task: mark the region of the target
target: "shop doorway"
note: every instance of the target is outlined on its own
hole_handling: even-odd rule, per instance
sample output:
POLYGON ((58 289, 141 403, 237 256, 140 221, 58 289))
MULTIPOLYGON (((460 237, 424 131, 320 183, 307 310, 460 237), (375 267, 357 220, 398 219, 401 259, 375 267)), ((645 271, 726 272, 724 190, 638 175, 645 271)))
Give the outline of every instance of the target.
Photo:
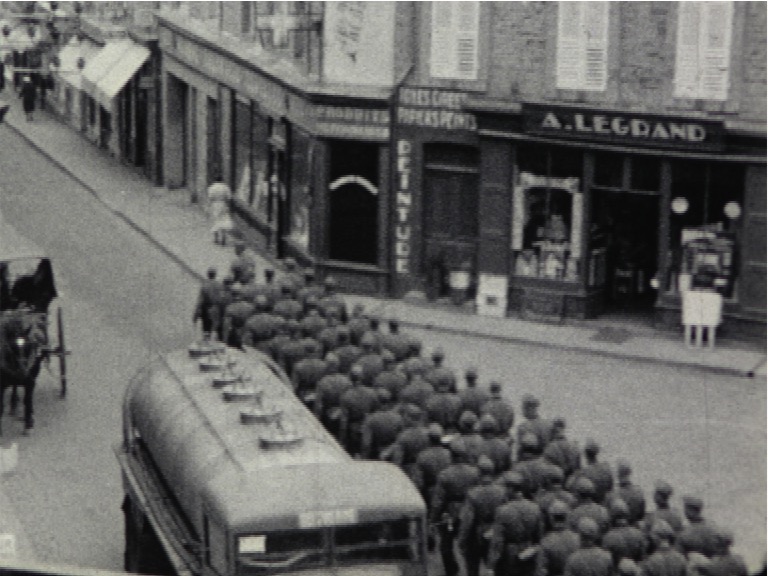
POLYGON ((660 198, 658 194, 592 189, 592 250, 604 250, 605 255, 604 296, 604 309, 606 313, 639 314, 651 312, 656 301, 657 291, 652 286, 651 281, 657 273, 658 261, 658 238, 660 198))
POLYGON ((356 142, 334 141, 330 147, 331 153, 329 186, 330 206, 329 231, 329 257, 333 260, 375 265, 378 263, 378 219, 379 146, 375 144, 356 142))

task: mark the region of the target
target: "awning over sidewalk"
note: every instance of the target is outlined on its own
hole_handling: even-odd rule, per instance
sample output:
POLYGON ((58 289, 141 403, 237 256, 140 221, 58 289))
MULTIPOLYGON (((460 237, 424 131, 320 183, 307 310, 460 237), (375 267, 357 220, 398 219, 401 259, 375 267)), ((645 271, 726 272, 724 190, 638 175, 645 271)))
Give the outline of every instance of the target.
POLYGON ((115 66, 97 82, 95 97, 98 102, 107 109, 111 106, 111 102, 128 82, 138 71, 142 66, 150 57, 150 51, 146 48, 137 44, 132 44, 128 49, 120 58, 115 66))
POLYGON ((79 90, 82 84, 82 71, 78 66, 78 60, 82 57, 86 65, 99 53, 100 49, 97 45, 87 41, 78 42, 74 37, 68 44, 64 46, 58 54, 59 66, 52 70, 56 78, 79 90))
POLYGON ((98 82, 108 74, 118 63, 121 58, 130 48, 134 44, 129 40, 122 40, 120 41, 107 43, 86 65, 82 73, 82 89, 92 97, 98 100, 97 91, 98 82))

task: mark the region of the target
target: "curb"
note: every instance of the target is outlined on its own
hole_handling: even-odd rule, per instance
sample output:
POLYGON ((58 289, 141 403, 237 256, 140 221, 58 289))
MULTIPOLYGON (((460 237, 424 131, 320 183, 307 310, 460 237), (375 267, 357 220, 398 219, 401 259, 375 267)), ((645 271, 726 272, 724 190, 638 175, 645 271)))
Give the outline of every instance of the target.
MULTIPOLYGON (((402 325, 425 330, 443 332, 454 335, 477 338, 528 346, 532 346, 567 352, 576 352, 601 357, 643 363, 649 363, 745 378, 754 378, 765 363, 765 358, 749 369, 743 369, 719 366, 703 365, 699 363, 631 355, 617 351, 593 349, 519 337, 493 334, 443 326, 427 323, 401 320, 402 325)), ((36 151, 47 158, 58 168, 85 189, 112 214, 120 219, 168 257, 185 272, 200 281, 204 280, 204 275, 194 269, 186 262, 121 211, 114 208, 100 196, 94 188, 65 165, 12 124, 5 122, 4 124, 32 146, 36 151)), ((263 258, 272 263, 275 267, 279 266, 278 261, 270 255, 259 254, 263 258)), ((386 302, 380 302, 375 309, 381 309, 386 306, 386 302)))

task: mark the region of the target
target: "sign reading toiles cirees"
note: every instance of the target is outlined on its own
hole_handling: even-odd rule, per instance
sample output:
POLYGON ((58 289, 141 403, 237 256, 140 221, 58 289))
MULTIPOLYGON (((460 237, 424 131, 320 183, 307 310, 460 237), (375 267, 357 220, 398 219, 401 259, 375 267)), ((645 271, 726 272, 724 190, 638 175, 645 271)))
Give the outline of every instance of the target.
POLYGON ((681 148, 717 150, 723 148, 723 122, 658 115, 553 106, 538 104, 524 104, 522 108, 525 133, 562 138, 597 141, 617 144, 669 148, 681 148))

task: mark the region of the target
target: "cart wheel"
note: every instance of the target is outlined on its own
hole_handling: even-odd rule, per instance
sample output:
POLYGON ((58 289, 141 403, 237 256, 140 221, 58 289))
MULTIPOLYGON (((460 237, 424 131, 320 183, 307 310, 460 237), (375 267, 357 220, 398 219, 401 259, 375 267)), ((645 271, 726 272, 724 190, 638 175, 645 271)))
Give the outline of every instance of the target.
POLYGON ((62 398, 66 397, 67 387, 66 358, 67 354, 65 344, 62 309, 59 307, 57 310, 57 321, 58 343, 58 351, 61 387, 60 396, 62 398))

